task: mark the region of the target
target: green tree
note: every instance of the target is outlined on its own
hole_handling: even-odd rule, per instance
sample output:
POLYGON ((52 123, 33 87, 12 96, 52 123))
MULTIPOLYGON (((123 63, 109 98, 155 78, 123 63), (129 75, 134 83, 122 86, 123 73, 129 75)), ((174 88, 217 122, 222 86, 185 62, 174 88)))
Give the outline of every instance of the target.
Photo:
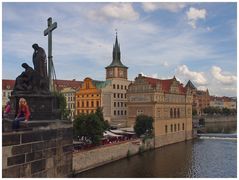
POLYGON ((103 136, 104 129, 104 125, 103 123, 97 115, 93 113, 89 114, 81 114, 77 117, 76 118, 73 123, 73 130, 74 136, 75 138, 84 136, 85 137, 91 141, 93 145, 98 145, 100 142, 100 140, 103 136))
POLYGON ((61 119, 65 119, 69 116, 70 112, 71 111, 66 108, 67 106, 67 105, 65 97, 62 93, 58 92, 54 92, 53 94, 57 99, 58 106, 60 110, 61 115, 61 119))
POLYGON ((103 113, 103 109, 100 107, 99 106, 96 110, 95 114, 96 114, 103 123, 103 126, 104 130, 108 130, 110 127, 109 123, 107 122, 109 121, 104 120, 103 113))
POLYGON ((226 115, 227 116, 231 114, 231 110, 227 108, 223 108, 222 111, 223 115, 226 115))
POLYGON ((136 117, 136 121, 134 126, 134 130, 137 136, 140 137, 142 135, 152 135, 153 127, 153 118, 149 116, 145 115, 140 115, 136 117))

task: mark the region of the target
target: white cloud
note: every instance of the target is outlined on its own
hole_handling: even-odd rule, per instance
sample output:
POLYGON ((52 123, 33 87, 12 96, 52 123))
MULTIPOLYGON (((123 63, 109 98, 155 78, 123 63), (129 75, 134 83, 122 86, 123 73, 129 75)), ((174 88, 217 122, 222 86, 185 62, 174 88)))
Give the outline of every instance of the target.
POLYGON ((211 74, 212 72, 213 77, 223 84, 227 85, 228 84, 232 84, 236 82, 237 78, 236 76, 232 75, 223 75, 222 70, 221 68, 217 66, 213 66, 211 69, 211 74))
POLYGON ((110 18, 122 20, 128 20, 133 21, 138 19, 139 17, 139 13, 136 12, 133 7, 131 3, 110 3, 97 10, 93 10, 89 12, 88 17, 91 19, 95 20, 99 20, 104 21, 109 19, 110 18))
POLYGON ((183 9, 186 5, 185 3, 176 3, 170 2, 172 3, 164 2, 144 2, 143 1, 142 6, 145 12, 151 12, 159 9, 161 10, 165 10, 176 13, 177 12, 178 12, 183 9))
POLYGON ((192 81, 198 85, 206 85, 207 83, 207 79, 205 78, 205 74, 202 72, 198 72, 190 71, 186 65, 182 65, 177 68, 176 72, 179 77, 183 77, 182 79, 192 80, 192 81))
POLYGON ((197 20, 201 19, 205 19, 207 14, 207 13, 206 9, 198 9, 191 7, 190 7, 189 11, 186 12, 188 20, 188 24, 194 28, 194 29, 196 28, 196 24, 197 20))

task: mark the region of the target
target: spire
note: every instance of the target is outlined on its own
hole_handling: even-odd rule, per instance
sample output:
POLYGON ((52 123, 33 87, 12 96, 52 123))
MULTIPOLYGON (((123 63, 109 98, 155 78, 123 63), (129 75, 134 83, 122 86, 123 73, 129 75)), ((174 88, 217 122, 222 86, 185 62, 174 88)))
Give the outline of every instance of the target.
POLYGON ((120 46, 118 42, 118 37, 117 30, 116 28, 116 33, 115 44, 113 46, 113 55, 112 53, 113 58, 112 63, 108 66, 105 68, 112 67, 122 67, 127 68, 127 67, 123 65, 121 61, 121 57, 120 46))

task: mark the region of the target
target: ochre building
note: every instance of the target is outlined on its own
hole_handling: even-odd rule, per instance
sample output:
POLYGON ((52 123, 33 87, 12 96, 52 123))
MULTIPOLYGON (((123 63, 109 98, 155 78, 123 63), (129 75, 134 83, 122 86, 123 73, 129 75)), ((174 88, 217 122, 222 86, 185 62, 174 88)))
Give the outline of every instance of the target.
POLYGON ((182 141, 187 140, 192 138, 192 96, 189 90, 188 90, 175 78, 163 80, 147 77, 140 75, 136 77, 134 82, 130 84, 127 92, 128 100, 127 107, 128 105, 128 112, 127 127, 133 127, 135 123, 136 116, 142 114, 152 116, 154 120, 155 147, 159 147, 164 145, 182 141))
POLYGON ((97 82, 93 81, 91 78, 87 77, 88 78, 85 78, 81 88, 80 87, 76 93, 76 115, 78 115, 82 113, 84 113, 88 114, 96 112, 97 107, 101 107, 101 91, 98 87, 97 89, 97 82))

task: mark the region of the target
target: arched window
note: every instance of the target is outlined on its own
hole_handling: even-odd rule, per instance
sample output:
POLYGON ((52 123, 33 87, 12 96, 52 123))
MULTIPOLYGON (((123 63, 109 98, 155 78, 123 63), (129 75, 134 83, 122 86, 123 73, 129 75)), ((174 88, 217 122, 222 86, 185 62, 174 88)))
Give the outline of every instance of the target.
POLYGON ((182 125, 182 130, 184 130, 184 122, 182 125))

